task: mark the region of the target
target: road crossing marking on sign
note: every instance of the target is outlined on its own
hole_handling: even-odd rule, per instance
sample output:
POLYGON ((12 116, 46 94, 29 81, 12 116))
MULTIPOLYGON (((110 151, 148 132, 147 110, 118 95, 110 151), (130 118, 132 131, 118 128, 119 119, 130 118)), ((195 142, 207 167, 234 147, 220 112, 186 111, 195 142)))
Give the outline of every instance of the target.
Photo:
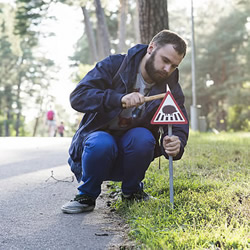
POLYGON ((171 93, 172 92, 168 91, 167 92, 164 98, 156 112, 153 117, 151 121, 151 124, 187 124, 187 120, 171 93))

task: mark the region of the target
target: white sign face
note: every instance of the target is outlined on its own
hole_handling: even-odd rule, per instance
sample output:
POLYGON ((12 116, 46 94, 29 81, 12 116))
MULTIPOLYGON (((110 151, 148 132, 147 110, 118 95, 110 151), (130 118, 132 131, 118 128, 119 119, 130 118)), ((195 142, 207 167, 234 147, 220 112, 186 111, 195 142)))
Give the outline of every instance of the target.
POLYGON ((181 110, 175 100, 170 91, 167 91, 167 92, 164 98, 156 112, 151 121, 151 124, 187 124, 187 120, 185 116, 183 114, 181 110))

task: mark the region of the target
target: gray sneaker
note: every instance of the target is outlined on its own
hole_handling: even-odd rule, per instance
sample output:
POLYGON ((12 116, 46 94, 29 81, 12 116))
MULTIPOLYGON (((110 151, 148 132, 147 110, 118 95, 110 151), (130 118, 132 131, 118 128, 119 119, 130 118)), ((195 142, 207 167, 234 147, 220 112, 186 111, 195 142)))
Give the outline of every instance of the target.
POLYGON ((70 214, 73 214, 85 212, 94 210, 95 206, 95 199, 84 194, 82 195, 76 195, 74 199, 68 202, 61 207, 62 212, 70 214))

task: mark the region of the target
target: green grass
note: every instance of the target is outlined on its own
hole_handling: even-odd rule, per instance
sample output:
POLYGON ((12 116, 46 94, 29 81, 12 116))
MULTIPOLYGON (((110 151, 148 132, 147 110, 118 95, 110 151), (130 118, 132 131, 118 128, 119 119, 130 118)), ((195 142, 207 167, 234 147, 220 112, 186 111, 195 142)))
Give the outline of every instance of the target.
POLYGON ((161 156, 161 169, 158 168, 158 159, 153 162, 147 172, 144 182, 145 191, 158 199, 151 201, 127 205, 118 200, 115 205, 117 210, 126 220, 131 227, 130 236, 137 242, 139 249, 250 249, 249 220, 250 222, 249 180, 250 158, 250 133, 221 133, 217 135, 210 133, 194 133, 190 133, 190 138, 183 157, 180 161, 174 161, 174 210, 170 208, 169 189, 168 161, 161 156))

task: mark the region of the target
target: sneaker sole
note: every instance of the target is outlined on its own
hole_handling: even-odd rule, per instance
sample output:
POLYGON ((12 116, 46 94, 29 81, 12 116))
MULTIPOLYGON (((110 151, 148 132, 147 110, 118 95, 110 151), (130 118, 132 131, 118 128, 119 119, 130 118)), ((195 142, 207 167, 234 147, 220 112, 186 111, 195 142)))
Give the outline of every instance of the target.
POLYGON ((90 207, 81 208, 77 208, 77 209, 62 207, 61 209, 63 213, 71 214, 75 214, 80 213, 92 211, 94 210, 95 206, 88 206, 90 207))

